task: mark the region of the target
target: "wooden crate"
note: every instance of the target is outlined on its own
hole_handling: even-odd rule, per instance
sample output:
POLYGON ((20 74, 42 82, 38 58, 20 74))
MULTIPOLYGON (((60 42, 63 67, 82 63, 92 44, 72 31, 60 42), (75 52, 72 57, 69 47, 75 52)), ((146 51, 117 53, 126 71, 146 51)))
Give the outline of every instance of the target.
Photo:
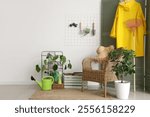
POLYGON ((52 87, 52 89, 63 89, 64 88, 64 84, 56 84, 54 83, 52 87))

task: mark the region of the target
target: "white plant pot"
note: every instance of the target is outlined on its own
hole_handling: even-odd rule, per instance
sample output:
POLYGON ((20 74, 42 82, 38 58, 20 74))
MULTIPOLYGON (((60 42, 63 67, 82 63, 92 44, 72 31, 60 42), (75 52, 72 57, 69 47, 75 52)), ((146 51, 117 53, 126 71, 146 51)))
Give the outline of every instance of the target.
POLYGON ((124 82, 122 84, 120 80, 116 81, 115 82, 116 94, 117 98, 121 99, 125 99, 123 100, 128 99, 130 90, 130 82, 126 81, 122 81, 124 82))

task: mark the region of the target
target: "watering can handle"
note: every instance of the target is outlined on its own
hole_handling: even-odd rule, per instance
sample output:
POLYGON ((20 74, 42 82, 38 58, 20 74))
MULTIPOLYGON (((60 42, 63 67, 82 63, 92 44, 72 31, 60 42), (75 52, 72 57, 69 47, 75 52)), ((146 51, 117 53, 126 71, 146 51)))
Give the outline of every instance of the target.
POLYGON ((44 77, 42 78, 47 78, 52 79, 52 85, 54 81, 54 77, 52 76, 46 76, 48 77, 44 77))
POLYGON ((50 78, 52 79, 52 85, 54 83, 54 79, 52 75, 50 78))

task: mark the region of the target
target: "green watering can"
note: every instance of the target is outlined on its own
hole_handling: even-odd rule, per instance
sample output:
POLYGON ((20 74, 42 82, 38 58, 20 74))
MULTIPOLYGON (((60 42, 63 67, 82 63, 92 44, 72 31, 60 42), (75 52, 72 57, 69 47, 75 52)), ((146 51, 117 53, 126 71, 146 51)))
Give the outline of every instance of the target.
POLYGON ((43 91, 49 91, 53 88, 52 87, 54 81, 54 78, 51 76, 47 76, 43 77, 41 81, 36 80, 33 76, 31 76, 31 80, 35 81, 43 91))

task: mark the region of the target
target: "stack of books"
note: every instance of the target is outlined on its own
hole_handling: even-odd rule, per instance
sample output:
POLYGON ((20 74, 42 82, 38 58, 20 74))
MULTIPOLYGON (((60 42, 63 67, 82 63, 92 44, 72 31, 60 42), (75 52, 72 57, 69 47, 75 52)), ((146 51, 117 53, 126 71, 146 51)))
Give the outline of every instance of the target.
MULTIPOLYGON (((71 74, 65 74, 64 77, 64 88, 81 88, 82 86, 82 74, 80 73, 75 73, 71 74)), ((87 83, 88 82, 84 81, 84 87, 87 87, 87 83)))

